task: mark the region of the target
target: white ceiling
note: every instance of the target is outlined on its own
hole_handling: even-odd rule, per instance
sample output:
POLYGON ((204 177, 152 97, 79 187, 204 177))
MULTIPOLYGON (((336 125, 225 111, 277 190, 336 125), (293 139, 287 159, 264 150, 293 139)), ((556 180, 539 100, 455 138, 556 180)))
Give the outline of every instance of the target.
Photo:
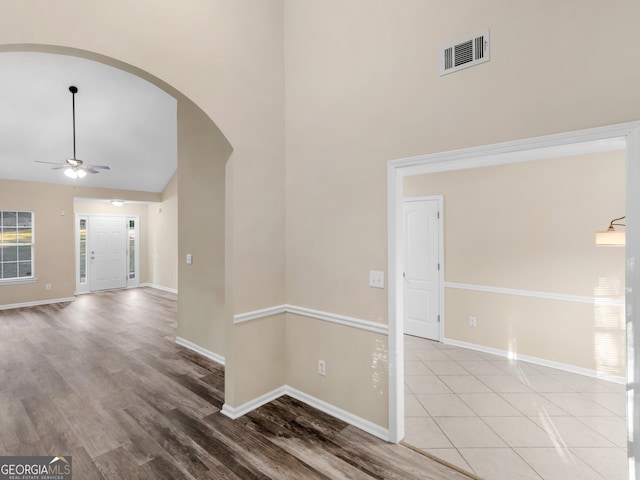
POLYGON ((97 62, 70 56, 30 52, 0 52, 0 178, 30 181, 156 192, 162 191, 177 168, 177 106, 175 98, 145 80, 126 72, 97 62), (65 176, 62 170, 52 170, 53 165, 38 164, 36 160, 62 163, 73 156, 72 125, 72 94, 68 91, 71 84, 79 88, 76 97, 76 135, 77 157, 87 164, 110 166, 111 170, 87 175, 84 179, 72 180, 65 176))

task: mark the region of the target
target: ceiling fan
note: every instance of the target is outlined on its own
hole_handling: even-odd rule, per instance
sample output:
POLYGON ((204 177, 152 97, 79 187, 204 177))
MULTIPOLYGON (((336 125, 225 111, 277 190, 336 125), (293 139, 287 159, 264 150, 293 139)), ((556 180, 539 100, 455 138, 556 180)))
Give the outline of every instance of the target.
POLYGON ((65 169, 64 174, 73 179, 85 177, 88 172, 94 174, 99 173, 99 170, 110 170, 110 166, 98 165, 87 165, 81 160, 76 158, 76 133, 75 110, 75 95, 78 91, 78 88, 70 85, 69 90, 72 94, 73 133, 73 158, 66 159, 66 163, 60 163, 35 160, 38 163, 42 163, 55 165, 52 169, 65 169))

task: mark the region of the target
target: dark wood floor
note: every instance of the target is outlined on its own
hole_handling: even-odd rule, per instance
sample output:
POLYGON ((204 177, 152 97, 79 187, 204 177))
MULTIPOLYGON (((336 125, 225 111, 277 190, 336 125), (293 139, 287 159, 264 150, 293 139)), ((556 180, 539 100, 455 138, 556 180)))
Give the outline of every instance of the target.
POLYGON ((401 445, 390 445, 286 396, 234 421, 218 413, 223 403, 224 368, 176 345, 176 296, 149 287, 79 296, 73 303, 0 311, 0 455, 72 455, 75 479, 345 479, 465 479, 469 478, 401 445))

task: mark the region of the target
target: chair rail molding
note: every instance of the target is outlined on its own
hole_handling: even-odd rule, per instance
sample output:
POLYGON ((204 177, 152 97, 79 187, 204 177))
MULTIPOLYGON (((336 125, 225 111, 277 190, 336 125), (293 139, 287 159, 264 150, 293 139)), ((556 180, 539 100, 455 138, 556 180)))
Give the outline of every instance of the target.
POLYGON ((333 313, 287 304, 281 305, 244 313, 234 315, 234 324, 239 324, 279 314, 286 313, 297 315, 355 328, 384 335, 388 335, 389 330, 388 325, 333 313))

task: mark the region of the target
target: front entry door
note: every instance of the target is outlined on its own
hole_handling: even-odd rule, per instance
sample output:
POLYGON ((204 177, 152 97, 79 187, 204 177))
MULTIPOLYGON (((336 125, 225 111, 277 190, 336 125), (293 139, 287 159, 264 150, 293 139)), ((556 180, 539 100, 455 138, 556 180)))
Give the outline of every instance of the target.
POLYGON ((440 341, 440 263, 439 259, 440 239, 439 199, 418 199, 403 201, 404 262, 403 272, 404 294, 404 333, 434 340, 440 341))
POLYGON ((127 219, 123 216, 91 216, 89 222, 88 248, 90 287, 92 291, 123 288, 127 287, 127 219))

